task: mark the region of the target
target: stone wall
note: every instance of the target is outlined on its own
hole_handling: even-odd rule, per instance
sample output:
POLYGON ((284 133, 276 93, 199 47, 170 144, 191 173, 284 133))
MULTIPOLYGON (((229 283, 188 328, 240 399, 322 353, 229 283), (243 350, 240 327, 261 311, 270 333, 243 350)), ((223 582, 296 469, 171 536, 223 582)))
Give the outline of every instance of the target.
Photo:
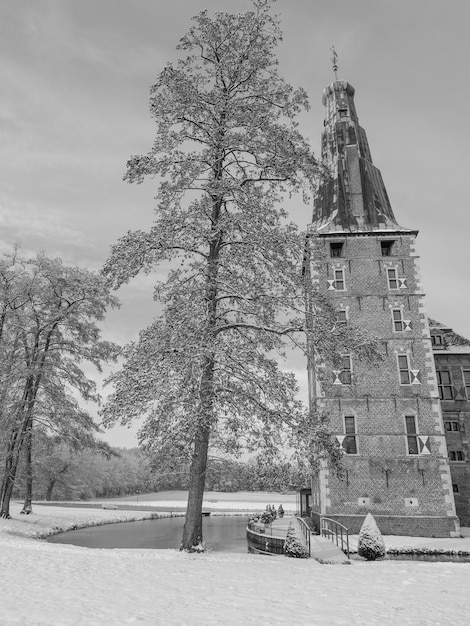
MULTIPOLYGON (((457 521, 455 518, 432 516, 417 516, 409 517, 385 515, 376 515, 374 512, 374 518, 380 530, 383 535, 413 536, 430 537, 448 537, 456 535, 455 528, 457 521)), ((356 516, 342 515, 328 516, 347 527, 350 534, 358 534, 365 518, 365 514, 356 516)))

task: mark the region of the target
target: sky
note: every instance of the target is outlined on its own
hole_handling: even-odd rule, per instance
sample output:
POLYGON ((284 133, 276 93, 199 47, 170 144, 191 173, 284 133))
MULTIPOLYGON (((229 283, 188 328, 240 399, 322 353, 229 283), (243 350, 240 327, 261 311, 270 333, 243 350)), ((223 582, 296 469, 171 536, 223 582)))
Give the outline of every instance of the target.
MULTIPOLYGON (((128 231, 151 227, 158 181, 150 180, 139 186, 122 182, 128 157, 150 150, 155 128, 148 112, 149 89, 166 62, 177 59, 176 45, 191 25, 191 18, 201 10, 243 12, 252 6, 247 0, 0 0, 0 235, 0 250, 8 250, 18 241, 26 253, 44 252, 62 258, 65 263, 100 270, 113 242, 128 231)), ((420 231, 418 245, 428 314, 470 339, 468 276, 468 233, 470 225, 467 194, 469 160, 466 107, 470 100, 470 83, 467 78, 470 49, 468 30, 470 3, 459 0, 277 0, 274 11, 280 15, 284 38, 279 48, 280 72, 292 85, 306 88, 312 108, 301 116, 301 129, 318 155, 323 122, 322 89, 333 80, 329 49, 334 45, 339 57, 339 78, 347 79, 356 89, 355 103, 361 124, 366 130, 375 166, 380 168, 398 223, 420 231)), ((117 292, 123 306, 109 313, 103 328, 104 337, 122 344, 136 338, 140 329, 148 325, 157 312, 152 296, 152 276, 142 276, 117 292)), ((112 445, 134 446, 135 430, 116 428, 105 436, 112 445)), ((311 219, 311 208, 298 199, 290 208, 292 218, 303 230, 311 219)), ((306 384, 305 362, 295 356, 288 364, 298 373, 304 393, 306 384)))

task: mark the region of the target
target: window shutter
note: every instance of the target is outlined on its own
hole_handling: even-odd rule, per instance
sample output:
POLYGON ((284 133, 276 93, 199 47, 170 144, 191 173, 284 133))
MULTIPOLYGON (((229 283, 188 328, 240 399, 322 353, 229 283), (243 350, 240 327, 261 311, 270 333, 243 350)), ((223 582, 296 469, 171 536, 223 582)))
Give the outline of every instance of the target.
POLYGON ((333 370, 333 372, 332 372, 334 377, 333 384, 337 385, 341 385, 342 383, 340 379, 341 370, 333 370))
POLYGON ((465 395, 465 391, 463 387, 461 386, 454 386, 453 389, 454 400, 464 400, 466 399, 465 395))
POLYGON ((418 450, 419 454, 427 455, 432 453, 431 452, 429 436, 419 436, 417 437, 418 441, 418 450))

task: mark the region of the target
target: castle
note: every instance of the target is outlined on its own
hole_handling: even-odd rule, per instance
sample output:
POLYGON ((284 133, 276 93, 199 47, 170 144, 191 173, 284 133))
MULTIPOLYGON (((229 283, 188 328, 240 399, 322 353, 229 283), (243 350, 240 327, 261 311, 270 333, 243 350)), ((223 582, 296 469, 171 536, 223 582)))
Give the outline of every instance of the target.
POLYGON ((343 450, 344 476, 338 477, 326 463, 312 479, 311 489, 302 491, 302 507, 318 521, 321 516, 331 518, 343 524, 351 532, 358 532, 366 512, 372 512, 383 534, 447 537, 458 535, 460 526, 470 524, 470 471, 467 434, 470 430, 470 342, 427 317, 415 243, 417 231, 399 225, 394 215, 380 172, 373 163, 365 131, 359 124, 354 101, 354 88, 345 80, 336 80, 323 91, 323 102, 326 112, 321 144, 321 158, 331 175, 320 183, 315 199, 309 240, 310 258, 321 258, 320 262, 309 262, 308 273, 315 286, 335 306, 338 323, 357 325, 378 338, 383 359, 373 364, 350 354, 343 354, 340 364, 322 360, 323 375, 319 377, 317 366, 309 366, 310 402, 328 413, 332 430, 343 450))

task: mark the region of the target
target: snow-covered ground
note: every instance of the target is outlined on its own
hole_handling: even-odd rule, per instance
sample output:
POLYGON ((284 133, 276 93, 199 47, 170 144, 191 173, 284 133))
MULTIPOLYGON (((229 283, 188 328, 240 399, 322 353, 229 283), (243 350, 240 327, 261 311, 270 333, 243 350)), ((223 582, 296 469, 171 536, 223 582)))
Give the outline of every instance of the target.
MULTIPOLYGON (((449 625, 470 623, 470 564, 399 561, 371 562, 354 562, 350 565, 320 565, 316 561, 227 553, 191 555, 172 550, 99 550, 37 541, 36 537, 74 526, 148 517, 149 512, 99 510, 35 506, 33 516, 19 516, 19 505, 12 505, 13 520, 0 520, 0 625, 20 624, 29 626, 133 624, 154 625, 268 624, 375 625, 390 624, 449 625)), ((448 550, 470 550, 470 539, 385 538, 386 547, 391 547, 391 541, 400 546, 441 547, 448 550)))

